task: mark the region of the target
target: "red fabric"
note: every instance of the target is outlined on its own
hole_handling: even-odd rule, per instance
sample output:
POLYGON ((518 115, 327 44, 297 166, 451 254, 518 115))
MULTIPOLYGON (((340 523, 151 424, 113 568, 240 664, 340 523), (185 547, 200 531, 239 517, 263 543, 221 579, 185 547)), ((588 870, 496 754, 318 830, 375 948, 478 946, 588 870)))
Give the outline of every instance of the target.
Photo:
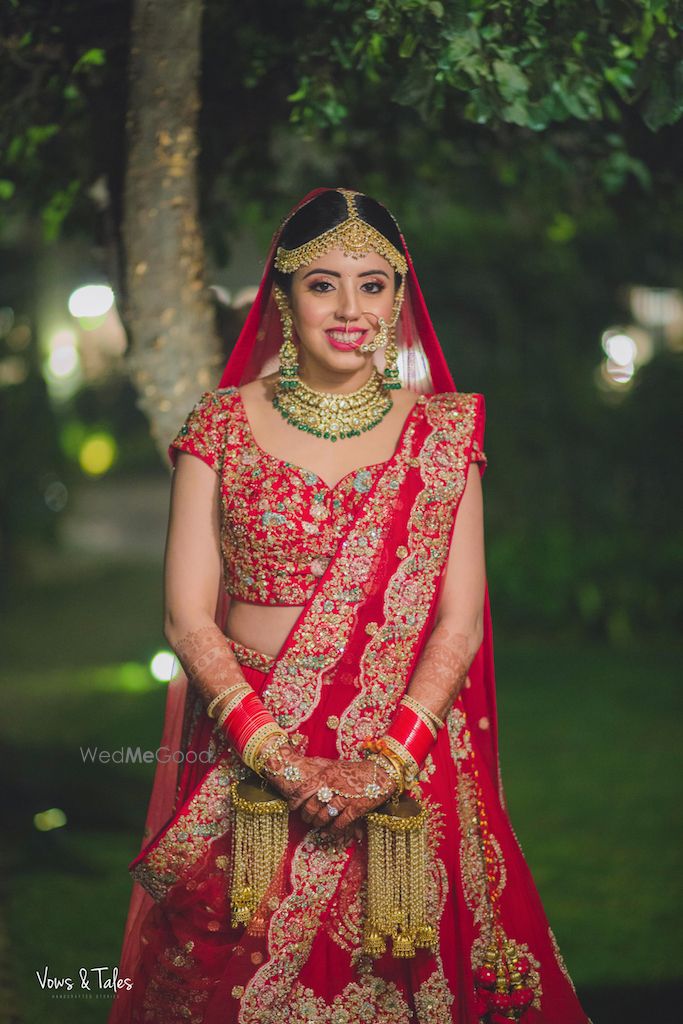
MULTIPOLYGON (((357 959, 367 849, 362 841, 336 845, 291 814, 282 895, 268 894, 257 916, 268 924, 265 935, 256 927, 231 929, 228 901, 231 849, 228 784, 241 771, 237 756, 217 738, 197 696, 181 680, 170 692, 164 733, 171 748, 189 753, 179 780, 158 766, 147 824, 150 838, 130 868, 137 879, 121 962, 121 976, 133 979, 133 989, 118 992, 108 1024, 216 1024, 335 1023, 420 1024, 492 1024, 512 1004, 490 988, 484 956, 489 941, 516 943, 507 950, 525 984, 514 992, 517 1018, 530 997, 535 1003, 523 1016, 523 1024, 586 1024, 505 809, 498 760, 492 628, 487 588, 484 611, 484 637, 463 689, 419 776, 424 800, 430 809, 431 917, 440 934, 437 954, 421 949, 413 959, 357 959), (179 697, 186 692, 184 726, 180 729, 179 697), (141 881, 155 896, 140 895, 141 881)), ((484 396, 457 396, 406 250, 409 267, 407 295, 397 339, 406 373, 402 383, 434 397, 420 406, 396 458, 380 466, 269 673, 244 666, 244 675, 274 715, 311 756, 353 757, 368 738, 386 731, 433 625, 444 568, 430 569, 435 550, 448 550, 468 463, 477 458, 483 475, 484 396)), ((259 293, 219 384, 240 385, 260 374, 279 345, 279 330, 272 314, 269 270, 275 239, 259 293)), ((271 465, 271 479, 291 471, 271 465)))

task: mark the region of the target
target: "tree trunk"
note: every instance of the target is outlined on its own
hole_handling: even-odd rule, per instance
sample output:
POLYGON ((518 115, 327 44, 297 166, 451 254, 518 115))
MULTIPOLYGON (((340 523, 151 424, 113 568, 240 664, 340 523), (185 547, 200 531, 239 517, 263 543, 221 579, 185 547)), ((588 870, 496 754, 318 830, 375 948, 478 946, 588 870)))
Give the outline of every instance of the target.
POLYGON ((131 344, 127 362, 138 397, 138 404, 149 420, 153 436, 162 454, 198 395, 215 384, 222 353, 214 333, 212 305, 204 281, 204 247, 198 219, 197 179, 199 80, 203 0, 133 0, 127 126, 128 159, 125 188, 124 235, 126 278, 124 317, 131 344))

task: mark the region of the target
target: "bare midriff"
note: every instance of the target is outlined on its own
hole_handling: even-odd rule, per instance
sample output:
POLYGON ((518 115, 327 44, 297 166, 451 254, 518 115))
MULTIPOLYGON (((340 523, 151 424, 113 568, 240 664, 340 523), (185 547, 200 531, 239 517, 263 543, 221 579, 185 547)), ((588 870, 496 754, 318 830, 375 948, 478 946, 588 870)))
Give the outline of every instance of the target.
POLYGON ((225 628, 226 634, 243 645, 258 651, 271 657, 276 657, 300 614, 304 606, 274 605, 258 605, 231 597, 225 628))

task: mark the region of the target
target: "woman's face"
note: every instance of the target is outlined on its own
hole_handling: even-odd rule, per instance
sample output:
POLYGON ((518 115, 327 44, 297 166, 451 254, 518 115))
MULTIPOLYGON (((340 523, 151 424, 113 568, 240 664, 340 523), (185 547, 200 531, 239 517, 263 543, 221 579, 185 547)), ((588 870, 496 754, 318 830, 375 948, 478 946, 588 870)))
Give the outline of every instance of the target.
POLYGON ((300 374, 315 380, 330 380, 356 376, 364 382, 373 353, 359 352, 359 345, 372 341, 378 330, 378 317, 391 320, 394 297, 394 270, 384 258, 373 252, 359 258, 345 255, 341 249, 335 249, 296 271, 292 280, 291 303, 294 326, 298 340, 300 374))

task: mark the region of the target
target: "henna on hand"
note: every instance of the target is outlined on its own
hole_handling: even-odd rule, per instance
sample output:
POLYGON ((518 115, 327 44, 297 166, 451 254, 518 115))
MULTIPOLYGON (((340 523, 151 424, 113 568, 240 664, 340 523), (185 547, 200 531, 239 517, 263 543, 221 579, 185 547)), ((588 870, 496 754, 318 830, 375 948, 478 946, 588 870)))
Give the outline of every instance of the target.
POLYGON ((343 760, 334 760, 328 762, 319 776, 315 791, 301 805, 302 819, 316 828, 324 827, 334 835, 350 832, 357 821, 365 815, 388 801, 396 790, 396 782, 382 767, 368 760, 353 761, 343 760), (375 780, 383 791, 381 795, 375 797, 363 796, 354 797, 334 796, 330 803, 340 812, 331 818, 325 805, 321 803, 317 795, 317 789, 324 785, 334 790, 338 789, 343 793, 362 794, 366 787, 375 780))
MULTIPOLYGON (((190 682, 195 686, 206 706, 222 691, 236 683, 247 683, 244 675, 225 636, 215 622, 187 632, 175 645, 175 652, 190 682)), ((221 704, 214 715, 219 716, 221 704)))
POLYGON ((436 624, 426 643, 412 676, 406 693, 434 713, 443 721, 464 685, 473 659, 478 649, 469 635, 455 631, 445 620, 440 620, 436 624))

